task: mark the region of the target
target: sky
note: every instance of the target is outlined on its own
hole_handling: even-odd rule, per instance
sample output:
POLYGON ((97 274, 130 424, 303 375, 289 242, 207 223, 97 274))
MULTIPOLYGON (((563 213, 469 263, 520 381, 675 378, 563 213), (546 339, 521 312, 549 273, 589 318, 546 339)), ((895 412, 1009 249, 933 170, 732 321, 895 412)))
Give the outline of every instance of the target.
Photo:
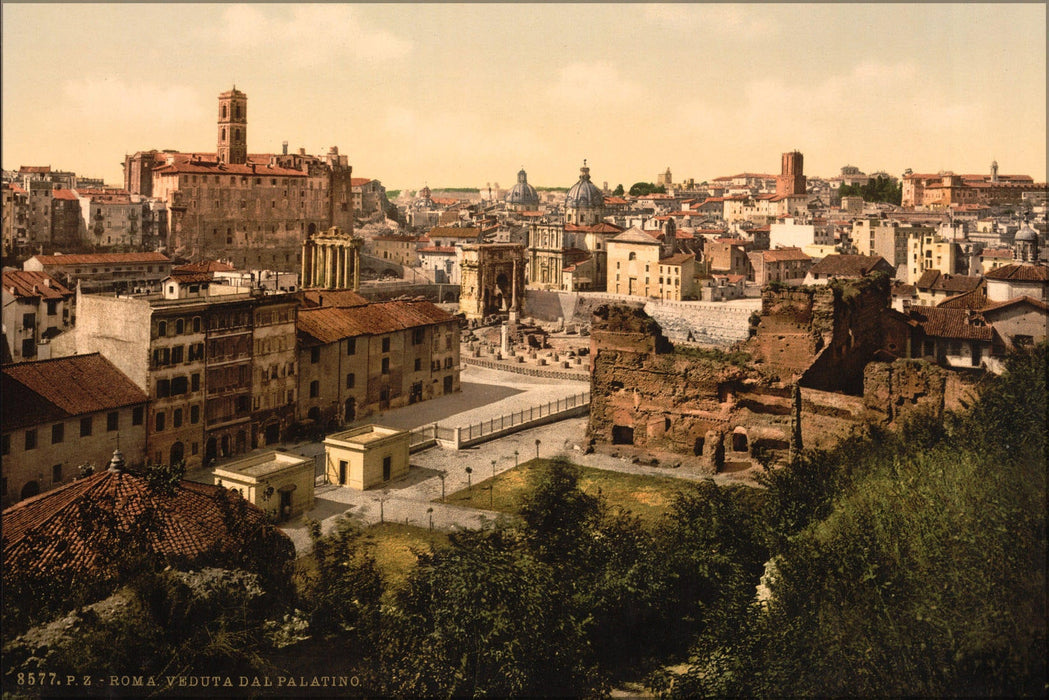
POLYGON ((379 179, 388 188, 511 186, 522 166, 536 186, 570 187, 586 158, 596 185, 652 181, 669 167, 676 181, 750 172, 779 173, 781 152, 800 150, 807 175, 831 177, 850 164, 866 172, 987 172, 996 159, 1002 172, 1046 180, 1046 4, 553 4, 28 4, 2 3, 2 166, 43 165, 121 184, 123 155, 153 148, 214 152, 218 94, 235 86, 248 95, 248 152, 279 153, 282 142, 318 155, 335 146, 349 157, 355 176, 379 179))

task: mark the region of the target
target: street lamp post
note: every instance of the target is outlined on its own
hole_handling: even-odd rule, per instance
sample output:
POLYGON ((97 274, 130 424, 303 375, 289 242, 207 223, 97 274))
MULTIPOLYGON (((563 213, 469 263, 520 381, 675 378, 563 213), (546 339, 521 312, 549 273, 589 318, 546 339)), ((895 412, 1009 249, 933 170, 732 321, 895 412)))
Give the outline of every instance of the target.
POLYGON ((429 507, 426 511, 429 517, 429 528, 432 533, 433 527, 433 511, 434 511, 433 507, 429 507))
POLYGON ((515 469, 518 465, 519 459, 519 451, 515 449, 514 453, 515 465, 515 469))
POLYGON ((490 487, 490 508, 494 510, 494 491, 496 471, 496 466, 497 462, 494 458, 492 461, 491 459, 492 471, 492 481, 490 487))
POLYGON ((468 466, 464 469, 467 476, 468 482, 468 490, 472 491, 472 487, 471 476, 473 469, 468 466))
POLYGON ((536 460, 540 459, 539 458, 539 450, 541 442, 541 440, 537 438, 535 441, 536 451, 536 460))
POLYGON ((443 471, 438 471, 438 477, 440 478, 442 486, 442 503, 445 499, 445 486, 446 472, 442 470, 443 471))

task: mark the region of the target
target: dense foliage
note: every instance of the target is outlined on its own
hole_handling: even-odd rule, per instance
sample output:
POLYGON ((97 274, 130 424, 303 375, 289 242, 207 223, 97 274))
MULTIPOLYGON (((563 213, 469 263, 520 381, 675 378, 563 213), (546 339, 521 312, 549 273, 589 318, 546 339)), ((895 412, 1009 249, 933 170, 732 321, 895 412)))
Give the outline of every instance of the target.
POLYGON ((902 183, 895 181, 891 177, 879 176, 862 185, 841 185, 839 192, 840 197, 853 196, 861 196, 865 202, 882 202, 900 205, 902 201, 902 183))
POLYGON ((769 575, 770 600, 753 604, 728 627, 702 629, 690 670, 680 677, 663 674, 655 680, 670 695, 842 695, 847 696, 940 695, 1003 696, 1043 694, 1046 680, 1045 515, 1046 348, 1012 358, 1006 375, 992 382, 967 416, 915 417, 895 433, 873 428, 829 451, 808 453, 790 468, 767 474, 768 504, 765 521, 774 562, 769 575))
POLYGON ((665 193, 665 186, 658 186, 653 183, 645 182, 637 182, 632 185, 628 191, 629 195, 636 197, 641 196, 658 193, 665 193))

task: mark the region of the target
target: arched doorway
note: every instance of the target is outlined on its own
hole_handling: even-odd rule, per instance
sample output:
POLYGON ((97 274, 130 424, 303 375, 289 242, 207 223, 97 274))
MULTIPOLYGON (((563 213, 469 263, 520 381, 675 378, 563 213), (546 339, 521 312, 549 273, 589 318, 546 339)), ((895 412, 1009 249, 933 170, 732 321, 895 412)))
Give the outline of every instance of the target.
POLYGON ((175 465, 184 461, 184 455, 185 451, 184 444, 180 441, 176 441, 171 447, 169 455, 169 465, 175 465))
POLYGON ((311 223, 308 225, 307 232, 308 236, 313 236, 316 232, 317 228, 315 223, 311 223))
POLYGON ((20 499, 26 499, 32 497, 40 493, 40 488, 38 482, 34 481, 27 482, 22 489, 20 499))

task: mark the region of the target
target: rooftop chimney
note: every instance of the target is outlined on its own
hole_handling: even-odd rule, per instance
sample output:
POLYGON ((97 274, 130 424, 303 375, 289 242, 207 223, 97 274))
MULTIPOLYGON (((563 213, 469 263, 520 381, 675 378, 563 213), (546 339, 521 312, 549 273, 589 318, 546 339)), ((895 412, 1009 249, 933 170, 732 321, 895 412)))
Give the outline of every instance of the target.
POLYGON ((282 155, 288 155, 288 141, 283 141, 282 144, 282 155))

